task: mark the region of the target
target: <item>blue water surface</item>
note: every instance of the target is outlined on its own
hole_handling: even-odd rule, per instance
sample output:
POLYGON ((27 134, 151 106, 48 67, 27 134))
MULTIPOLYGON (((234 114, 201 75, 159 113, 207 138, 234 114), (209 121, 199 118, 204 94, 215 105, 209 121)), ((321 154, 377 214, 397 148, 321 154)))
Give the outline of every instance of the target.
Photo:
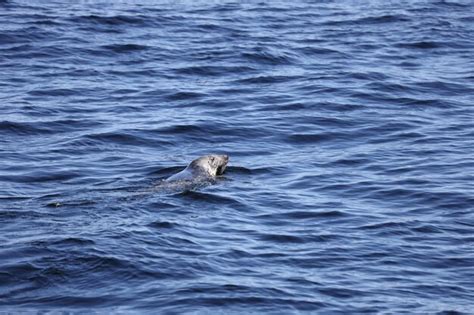
POLYGON ((5 1, 0 2, 0 312, 182 314, 283 314, 298 313, 473 314, 474 307, 474 1, 358 1, 354 0, 332 1, 5 1), (227 172, 214 183, 191 190, 162 188, 162 180, 184 168, 193 158, 209 153, 227 153, 231 158, 227 172))

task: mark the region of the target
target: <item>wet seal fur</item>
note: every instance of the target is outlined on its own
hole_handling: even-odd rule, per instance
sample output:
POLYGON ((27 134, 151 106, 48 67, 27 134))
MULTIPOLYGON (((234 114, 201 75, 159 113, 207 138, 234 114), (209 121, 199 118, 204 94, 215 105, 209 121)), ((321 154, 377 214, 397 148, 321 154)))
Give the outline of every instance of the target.
POLYGON ((194 181, 202 179, 214 179, 217 175, 222 175, 226 168, 229 159, 229 155, 219 155, 213 154, 211 155, 203 156, 198 158, 194 160, 182 171, 178 173, 171 176, 165 180, 166 182, 185 181, 194 181))

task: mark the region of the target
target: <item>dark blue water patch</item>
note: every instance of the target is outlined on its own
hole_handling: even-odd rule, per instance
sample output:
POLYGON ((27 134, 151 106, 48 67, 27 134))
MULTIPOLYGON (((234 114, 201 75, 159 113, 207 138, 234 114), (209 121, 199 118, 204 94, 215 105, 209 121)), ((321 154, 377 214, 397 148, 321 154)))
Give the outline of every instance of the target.
POLYGON ((43 129, 39 128, 35 128, 32 124, 26 123, 19 123, 7 121, 3 121, 0 123, 0 127, 2 131, 7 132, 18 134, 24 134, 24 135, 41 133, 44 132, 48 132, 43 129))
POLYGON ((101 48, 107 50, 112 51, 116 53, 127 53, 141 51, 147 50, 149 47, 144 45, 134 44, 115 44, 113 45, 107 45, 101 46, 101 48))
POLYGON ((400 14, 395 15, 391 14, 386 14, 388 15, 374 16, 370 17, 366 17, 353 21, 352 22, 352 23, 359 24, 378 24, 393 23, 397 23, 411 21, 411 19, 408 15, 400 14))
POLYGON ((242 53, 241 57, 250 61, 254 62, 258 64, 279 65, 288 65, 292 63, 293 58, 289 54, 283 53, 278 53, 267 50, 263 48, 256 47, 253 52, 248 52, 242 53))
MULTIPOLYGON (((246 309, 246 305, 251 304, 256 308, 263 312, 270 312, 275 307, 276 307, 287 312, 302 311, 312 311, 320 309, 323 306, 328 305, 328 303, 318 302, 318 303, 305 300, 296 300, 277 298, 267 298, 254 296, 238 298, 236 297, 223 298, 201 297, 195 300, 188 298, 179 299, 175 302, 171 303, 166 301, 161 302, 152 302, 146 310, 151 310, 157 307, 163 308, 166 311, 170 311, 176 309, 175 303, 178 305, 189 305, 190 303, 195 304, 199 307, 208 308, 218 308, 225 307, 232 312, 241 312, 246 309)), ((226 295, 232 295, 232 291, 225 291, 226 295)), ((177 307, 178 311, 187 309, 184 307, 177 307)), ((261 293, 266 293, 263 289, 261 293)), ((180 290, 176 294, 182 293, 180 290)))
POLYGON ((294 134, 289 136, 287 141, 292 144, 299 144, 308 145, 316 143, 326 142, 330 142, 337 139, 342 139, 346 137, 348 137, 348 135, 343 133, 322 133, 318 134, 294 134))
POLYGON ((151 223, 148 226, 152 228, 160 230, 165 229, 169 229, 176 228, 176 224, 171 222, 165 221, 155 221, 151 223))
POLYGON ((230 73, 236 73, 240 75, 247 73, 251 73, 256 71, 256 69, 252 67, 246 66, 210 66, 194 66, 177 68, 173 71, 180 75, 192 75, 201 77, 204 76, 214 76, 227 75, 230 73))
POLYGON ((61 181, 63 182, 69 180, 78 176, 80 176, 80 174, 71 171, 53 172, 35 171, 30 173, 14 176, 10 175, 6 176, 0 176, 0 179, 5 180, 7 177, 9 181, 19 183, 32 183, 36 182, 55 181, 61 181))
POLYGON ((285 76, 281 75, 277 76, 273 75, 271 76, 259 76, 255 77, 255 76, 248 78, 243 79, 239 79, 236 83, 241 84, 250 84, 259 85, 266 84, 266 85, 278 83, 286 83, 290 81, 295 81, 299 79, 301 77, 297 76, 285 76))
POLYGON ((76 95, 84 92, 80 90, 82 89, 65 89, 60 88, 56 89, 49 89, 33 90, 28 93, 29 94, 33 96, 43 96, 58 97, 62 97, 76 95))
MULTIPOLYGON (((307 46, 307 47, 300 48, 299 51, 304 54, 312 57, 316 56, 320 57, 325 56, 336 58, 337 57, 341 58, 346 57, 350 57, 343 52, 335 49, 320 47, 307 46)), ((306 40, 302 42, 306 43, 306 40)))
POLYGON ((83 130, 94 127, 97 127, 101 125, 101 123, 96 121, 78 120, 68 119, 62 120, 30 122, 18 122, 4 121, 0 122, 0 130, 9 133, 20 136, 27 136, 45 134, 68 133, 66 132, 83 130))
POLYGON ((16 44, 20 42, 22 42, 22 40, 17 37, 13 34, 12 35, 8 34, 0 34, 0 44, 3 45, 12 44, 16 44))
POLYGON ((139 136, 126 133, 114 132, 107 133, 86 135, 86 139, 89 139, 95 142, 110 143, 114 143, 122 145, 131 145, 135 146, 144 145, 158 145, 156 144, 165 145, 168 143, 167 142, 154 139, 147 139, 139 136))
POLYGON ((263 241, 278 243, 283 245, 288 244, 300 244, 309 243, 313 244, 319 242, 328 242, 341 238, 337 235, 306 235, 300 237, 296 237, 291 235, 273 234, 264 234, 257 237, 263 241))
MULTIPOLYGON (((14 210, 6 210, 0 212, 0 217, 6 221, 11 219, 13 223, 17 219, 25 220, 29 220, 37 218, 43 218, 47 216, 44 213, 36 211, 26 210, 18 210, 20 211, 14 210)), ((27 197, 25 197, 21 199, 30 199, 27 197)), ((10 199, 10 197, 6 197, 5 199, 10 199)), ((17 200, 19 199, 17 198, 13 198, 17 200)))
POLYGON ((147 20, 145 15, 139 16, 141 15, 124 15, 106 16, 96 15, 92 14, 94 15, 90 15, 74 16, 67 19, 72 23, 85 24, 93 24, 109 26, 126 26, 130 27, 131 26, 142 27, 147 20))
POLYGON ((364 73, 358 72, 354 72, 356 73, 350 73, 349 76, 350 78, 360 80, 365 80, 378 83, 378 82, 387 80, 391 77, 383 73, 377 72, 362 72, 364 73))
POLYGON ((473 93, 474 89, 461 84, 454 83, 450 83, 439 81, 425 81, 427 82, 423 82, 417 83, 417 86, 422 89, 430 90, 435 90, 438 94, 442 95, 446 93, 448 95, 456 95, 459 93, 473 93))
POLYGON ((189 92, 181 91, 180 92, 176 92, 168 94, 166 97, 168 100, 173 101, 179 101, 193 99, 198 99, 206 96, 207 95, 203 93, 193 92, 187 91, 189 92))
POLYGON ((445 48, 449 49, 462 48, 468 48, 472 47, 472 43, 471 43, 467 41, 463 43, 464 42, 455 41, 457 42, 451 41, 447 42, 423 41, 416 41, 414 42, 410 42, 398 43, 394 46, 401 48, 416 49, 424 50, 431 49, 445 48))
POLYGON ((199 192, 188 190, 181 192, 174 196, 185 199, 195 202, 202 203, 221 203, 225 205, 230 206, 236 210, 245 206, 238 201, 236 199, 209 193, 199 192))
POLYGON ((33 26, 22 28, 15 30, 9 30, 5 32, 2 36, 0 43, 9 44, 26 43, 30 43, 37 42, 41 40, 48 40, 55 37, 59 36, 59 33, 55 31, 47 30, 41 27, 33 26))

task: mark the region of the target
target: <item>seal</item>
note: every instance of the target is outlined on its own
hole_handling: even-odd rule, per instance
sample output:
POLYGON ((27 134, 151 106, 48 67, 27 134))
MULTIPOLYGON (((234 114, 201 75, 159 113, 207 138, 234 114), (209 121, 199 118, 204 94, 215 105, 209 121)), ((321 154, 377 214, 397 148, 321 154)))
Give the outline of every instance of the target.
POLYGON ((171 176, 165 180, 166 182, 177 181, 194 181, 198 179, 212 179, 219 175, 222 175, 226 168, 229 159, 228 155, 219 155, 213 154, 200 157, 194 160, 182 171, 178 173, 171 176))

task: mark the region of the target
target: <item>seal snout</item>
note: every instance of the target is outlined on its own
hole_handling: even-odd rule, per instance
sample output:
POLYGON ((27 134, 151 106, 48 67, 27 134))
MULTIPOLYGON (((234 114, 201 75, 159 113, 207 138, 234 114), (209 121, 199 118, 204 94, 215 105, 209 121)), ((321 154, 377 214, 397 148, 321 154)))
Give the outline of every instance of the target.
POLYGON ((222 165, 225 169, 225 167, 227 164, 229 160, 229 156, 227 155, 222 155, 222 160, 223 160, 222 164, 224 165, 222 165))
POLYGON ((226 168, 227 164, 229 160, 229 156, 224 154, 219 156, 220 160, 219 162, 220 162, 216 170, 216 175, 222 175, 224 172, 226 168))

